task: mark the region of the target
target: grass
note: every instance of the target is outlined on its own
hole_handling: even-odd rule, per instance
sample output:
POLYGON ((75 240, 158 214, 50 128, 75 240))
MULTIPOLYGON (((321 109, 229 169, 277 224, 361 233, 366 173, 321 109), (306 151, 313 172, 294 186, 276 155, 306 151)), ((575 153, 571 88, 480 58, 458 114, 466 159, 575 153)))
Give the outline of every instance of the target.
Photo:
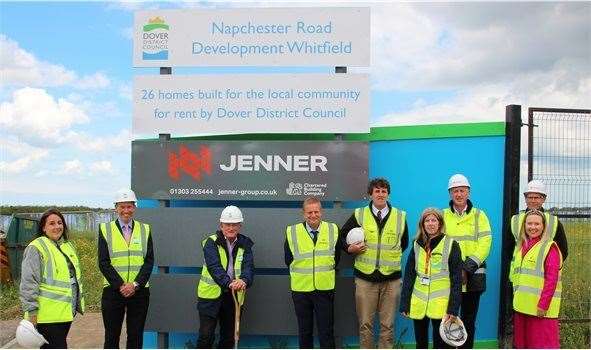
MULTIPOLYGON (((102 275, 98 269, 97 258, 97 252, 96 233, 92 232, 71 232, 70 237, 76 248, 81 263, 82 273, 82 278, 85 294, 86 312, 93 312, 100 311, 100 305, 102 289, 102 275)), ((18 280, 15 283, 1 287, 0 310, 0 320, 14 319, 22 316, 22 314, 18 292, 18 280)))
POLYGON ((6 285, 2 285, 0 288, 1 293, 0 304, 0 320, 7 320, 16 318, 20 316, 21 314, 20 304, 18 292, 18 288, 16 284, 10 284, 6 285))
POLYGON ((579 219, 575 220, 562 219, 568 242, 569 254, 563 268, 562 275, 563 290, 562 290, 560 335, 562 348, 591 348, 591 325, 589 321, 577 323, 568 322, 571 320, 589 319, 591 303, 591 222, 579 219))

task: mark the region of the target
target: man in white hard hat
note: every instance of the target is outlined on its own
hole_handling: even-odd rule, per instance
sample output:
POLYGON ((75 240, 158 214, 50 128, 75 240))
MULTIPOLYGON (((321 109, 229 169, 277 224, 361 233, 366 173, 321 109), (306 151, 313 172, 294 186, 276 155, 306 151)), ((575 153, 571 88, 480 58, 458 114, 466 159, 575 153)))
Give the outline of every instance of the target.
POLYGON ((200 280, 197 285, 198 305, 200 324, 197 348, 213 348, 216 325, 220 324, 220 332, 218 348, 232 348, 234 344, 235 307, 232 291, 236 294, 241 306, 243 302, 245 290, 252 285, 254 276, 254 265, 252 249, 253 241, 241 233, 243 216, 239 208, 235 206, 228 206, 221 212, 219 230, 206 236, 202 242, 204 261, 200 280))
POLYGON ((343 240, 351 229, 357 227, 363 227, 365 241, 354 244, 343 243, 343 249, 355 256, 354 268, 356 309, 358 318, 359 328, 360 348, 375 348, 373 323, 376 312, 379 316, 380 328, 378 347, 391 349, 394 344, 394 331, 395 311, 399 306, 401 287, 401 257, 408 244, 408 229, 406 221, 406 212, 392 206, 388 201, 390 190, 390 183, 385 178, 375 178, 368 183, 368 195, 372 198, 366 207, 357 208, 341 229, 340 234, 343 240))
POLYGON ((148 309, 150 295, 148 282, 153 268, 154 257, 151 226, 133 219, 135 213, 137 200, 135 194, 132 190, 127 189, 117 193, 114 202, 118 218, 112 222, 99 224, 98 245, 98 252, 99 268, 103 276, 103 289, 101 303, 101 308, 105 334, 104 348, 119 348, 119 341, 124 315, 126 320, 127 337, 126 348, 131 349, 142 348, 144 327, 148 309))
POLYGON ((292 295, 298 324, 299 348, 314 348, 313 335, 314 315, 316 319, 320 348, 335 348, 334 327, 334 293, 336 278, 335 268, 340 258, 340 249, 337 245, 339 232, 336 224, 330 222, 322 221, 322 209, 320 200, 314 197, 309 197, 303 201, 303 212, 304 222, 293 225, 287 226, 284 246, 285 262, 289 269, 292 295))
POLYGON ((475 322, 478 310, 480 297, 486 288, 486 259, 489 254, 492 243, 491 228, 488 218, 483 210, 474 207, 470 199, 470 184, 467 178, 462 174, 455 174, 448 180, 448 190, 450 197, 449 206, 443 210, 445 228, 444 232, 459 243, 462 255, 463 265, 463 272, 462 301, 460 311, 460 315, 465 325, 468 334, 467 339, 461 348, 472 348, 475 336, 475 322))
POLYGON ((549 232, 549 236, 556 242, 562 255, 563 261, 568 257, 568 247, 566 235, 563 226, 558 217, 549 213, 544 210, 543 205, 547 197, 547 193, 545 185, 541 180, 533 180, 528 183, 527 188, 524 194, 526 205, 526 209, 511 217, 511 231, 516 241, 518 240, 521 227, 523 224, 526 210, 530 210, 535 209, 543 212, 547 223, 546 228, 549 232))

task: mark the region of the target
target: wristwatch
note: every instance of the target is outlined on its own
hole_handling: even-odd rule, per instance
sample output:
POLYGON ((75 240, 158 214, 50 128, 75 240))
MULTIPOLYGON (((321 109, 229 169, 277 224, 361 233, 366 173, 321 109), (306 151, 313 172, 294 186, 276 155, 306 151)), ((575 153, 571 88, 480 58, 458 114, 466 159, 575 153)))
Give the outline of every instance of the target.
POLYGON ((136 291, 139 290, 139 284, 135 281, 134 280, 133 284, 136 291))

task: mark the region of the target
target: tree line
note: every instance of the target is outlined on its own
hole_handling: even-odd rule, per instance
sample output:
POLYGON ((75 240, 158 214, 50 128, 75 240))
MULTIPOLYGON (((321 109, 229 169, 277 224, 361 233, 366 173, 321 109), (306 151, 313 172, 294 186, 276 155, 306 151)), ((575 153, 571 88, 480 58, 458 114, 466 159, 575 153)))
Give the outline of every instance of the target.
POLYGON ((28 205, 23 206, 0 206, 0 215, 10 215, 18 213, 41 213, 45 211, 50 208, 55 208, 62 212, 81 211, 104 211, 110 209, 99 208, 95 208, 84 206, 66 206, 44 205, 28 205))

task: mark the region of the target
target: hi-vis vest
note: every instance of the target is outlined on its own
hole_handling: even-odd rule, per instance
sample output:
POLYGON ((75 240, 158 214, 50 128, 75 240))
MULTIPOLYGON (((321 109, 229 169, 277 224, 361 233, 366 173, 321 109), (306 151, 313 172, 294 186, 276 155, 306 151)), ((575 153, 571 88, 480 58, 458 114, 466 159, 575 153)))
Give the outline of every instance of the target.
MULTIPOLYGON (((445 234, 451 237, 458 242, 461 250, 462 260, 464 261, 469 257, 481 267, 476 270, 474 274, 486 274, 485 267, 482 266, 489 254, 492 242, 491 230, 489 221, 485 213, 476 208, 472 208, 469 213, 459 216, 449 208, 443 209, 445 229, 444 230, 445 234)), ((467 291, 466 284, 461 287, 463 292, 467 291)))
MULTIPOLYGON (((221 294, 222 290, 212 277, 208 270, 205 260, 204 261, 201 276, 197 288, 197 294, 199 298, 208 299, 217 299, 221 294)), ((242 247, 238 247, 237 253, 234 262, 234 273, 236 278, 240 278, 241 274, 242 263, 244 255, 244 250, 242 247)), ((222 267, 227 271, 228 265, 228 258, 225 250, 223 247, 216 244, 222 267)), ((203 248, 208 240, 216 241, 217 237, 216 233, 215 233, 202 240, 202 246, 203 248)), ((244 291, 239 291, 237 295, 240 305, 242 305, 244 301, 244 291)))
POLYGON ((317 290, 333 290, 335 286, 335 249, 338 237, 338 228, 336 224, 322 221, 318 229, 318 234, 315 246, 312 239, 308 233, 304 224, 302 223, 296 225, 288 226, 286 230, 286 238, 293 256, 293 260, 289 267, 290 273, 291 287, 291 291, 306 292, 317 290))
POLYGON ((448 261, 452 246, 453 239, 445 235, 431 252, 430 258, 424 249, 415 240, 414 245, 416 277, 411 298, 409 317, 413 319, 422 319, 426 316, 432 319, 442 319, 447 310, 451 286, 449 274, 449 266, 448 261))
MULTIPOLYGON (((150 233, 150 225, 134 220, 133 228, 129 246, 120 232, 116 224, 116 220, 108 223, 102 223, 100 226, 102 234, 107 243, 111 264, 125 283, 130 283, 134 282, 143 264, 147 251, 147 244, 150 233)), ((104 286, 108 286, 109 282, 103 277, 103 282, 104 286)), ((145 287, 149 287, 148 282, 145 287)))
POLYGON ((363 208, 357 208, 355 211, 355 217, 359 225, 363 228, 367 247, 366 251, 356 256, 354 267, 358 270, 365 274, 370 274, 377 270, 384 275, 389 275, 401 270, 401 254, 402 256, 401 242, 406 216, 406 212, 393 207, 391 209, 387 220, 380 235, 378 226, 373 216, 371 208, 368 206, 363 208))
MULTIPOLYGON (((513 284, 513 309, 522 313, 535 316, 537 315, 537 307, 544 284, 544 273, 545 269, 544 264, 546 258, 553 243, 553 240, 540 240, 523 256, 519 244, 515 249, 511 268, 510 279, 513 284)), ((559 276, 557 285, 549 307, 545 316, 547 318, 557 318, 559 314, 562 287, 561 276, 561 270, 559 270, 559 276)), ((562 255, 560 255, 561 266, 562 268, 562 255)))
MULTIPOLYGON (((522 211, 518 214, 512 216, 511 221, 511 231, 516 241, 518 241, 521 228, 523 224, 525 217, 525 211, 522 211)), ((546 225, 546 230, 550 230, 549 233, 550 240, 553 240, 556 234, 558 225, 558 220, 556 216, 551 214, 547 212, 543 212, 545 217, 546 225)))
POLYGON ((79 302, 82 312, 84 312, 85 306, 81 274, 80 263, 74 247, 68 240, 60 245, 61 252, 49 238, 45 237, 40 237, 29 243, 39 251, 43 262, 41 279, 39 288, 37 322, 40 323, 50 323, 69 322, 73 320, 74 311, 72 308, 73 297, 72 292, 72 284, 67 262, 64 254, 66 254, 75 268, 77 281, 79 289, 79 302))

